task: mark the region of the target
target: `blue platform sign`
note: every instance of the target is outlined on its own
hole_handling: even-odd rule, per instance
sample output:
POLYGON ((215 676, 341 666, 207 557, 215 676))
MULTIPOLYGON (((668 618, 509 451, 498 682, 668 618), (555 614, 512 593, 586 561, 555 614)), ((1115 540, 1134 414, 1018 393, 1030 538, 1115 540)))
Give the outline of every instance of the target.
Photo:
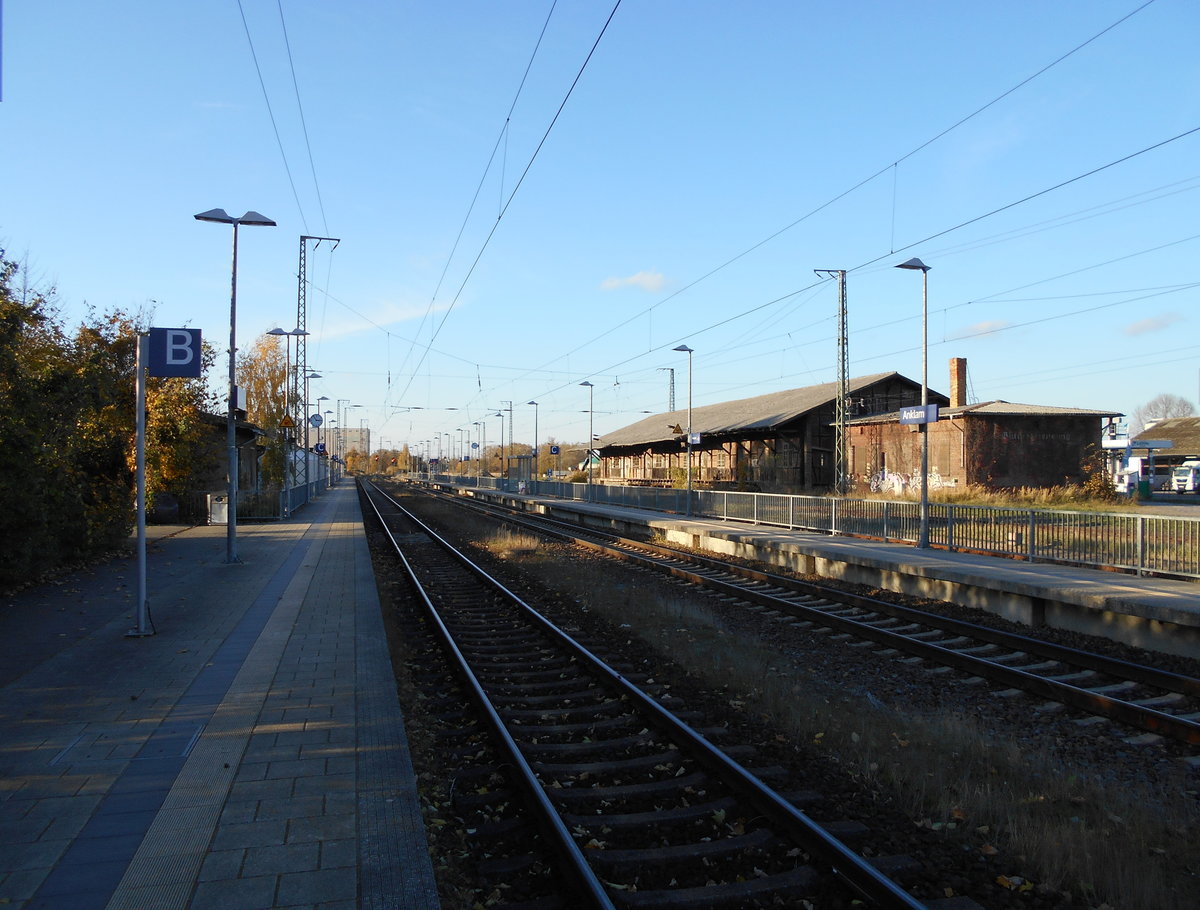
POLYGON ((202 358, 201 333, 200 329, 175 328, 149 328, 149 346, 148 369, 149 375, 157 377, 184 377, 193 378, 200 377, 202 372, 202 358))
POLYGON ((939 418, 939 404, 929 404, 923 406, 901 407, 899 414, 899 423, 903 425, 922 424, 937 422, 939 418))

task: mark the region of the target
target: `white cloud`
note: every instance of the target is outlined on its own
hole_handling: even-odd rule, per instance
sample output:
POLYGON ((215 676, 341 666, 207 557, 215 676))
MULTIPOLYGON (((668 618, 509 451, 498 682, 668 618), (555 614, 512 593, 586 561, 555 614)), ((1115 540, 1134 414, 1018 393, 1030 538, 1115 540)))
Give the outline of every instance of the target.
POLYGON ((1162 315, 1137 321, 1125 327, 1122 333, 1128 336, 1134 336, 1161 331, 1178 322, 1182 321, 1183 317, 1177 313, 1168 313, 1162 315))
POLYGON ((600 288, 606 290, 613 290, 631 286, 650 292, 660 292, 665 284, 664 276, 659 273, 641 271, 630 276, 622 278, 616 277, 607 278, 600 283, 600 288))
POLYGON ((1010 322, 1002 320, 992 320, 979 322, 968 326, 948 336, 948 340, 954 340, 982 336, 1005 330, 1011 326, 1010 322))
MULTIPOLYGON (((314 330, 310 321, 309 329, 313 332, 313 340, 328 340, 373 331, 379 331, 400 323, 420 320, 425 314, 429 304, 386 302, 377 306, 371 311, 360 315, 351 312, 347 312, 335 322, 329 319, 323 329, 314 330)), ((430 315, 444 312, 449 306, 448 302, 434 304, 430 315)))

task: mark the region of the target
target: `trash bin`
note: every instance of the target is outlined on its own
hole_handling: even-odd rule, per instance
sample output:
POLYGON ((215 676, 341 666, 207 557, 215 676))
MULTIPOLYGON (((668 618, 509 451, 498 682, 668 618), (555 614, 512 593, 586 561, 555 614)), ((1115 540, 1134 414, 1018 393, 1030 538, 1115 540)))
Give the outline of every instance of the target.
POLYGON ((209 524, 216 525, 224 525, 228 524, 228 494, 210 494, 208 498, 208 504, 209 524))
POLYGON ((1137 483, 1137 497, 1139 500, 1148 501, 1152 499, 1151 486, 1151 482, 1148 480, 1139 480, 1137 483))

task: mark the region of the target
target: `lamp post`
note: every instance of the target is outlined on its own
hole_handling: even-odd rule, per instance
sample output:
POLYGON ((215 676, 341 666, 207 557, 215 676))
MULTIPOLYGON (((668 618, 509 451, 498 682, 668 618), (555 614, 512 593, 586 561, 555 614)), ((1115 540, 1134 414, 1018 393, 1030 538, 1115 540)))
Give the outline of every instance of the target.
POLYGON ((688 410, 686 455, 687 459, 686 472, 687 493, 686 514, 690 516, 692 508, 692 489, 693 485, 692 476, 692 355, 694 351, 688 345, 684 344, 673 348, 674 351, 688 353, 688 410))
MULTIPOLYGON (((325 417, 322 419, 318 420, 317 433, 317 444, 319 448, 323 442, 322 429, 322 424, 329 418, 325 417)), ((321 415, 321 410, 322 406, 321 402, 331 400, 326 396, 323 395, 318 397, 315 405, 317 415, 321 415)), ((322 461, 319 456, 317 462, 318 466, 322 465, 322 461)), ((327 486, 323 480, 322 487, 327 486)), ((325 416, 331 412, 325 411, 325 416)), ((328 457, 326 452, 326 459, 328 457)))
MULTIPOLYGON (((929 548, 928 455, 928 422, 924 421, 919 425, 922 438, 921 445, 920 513, 917 548, 929 548)), ((923 275, 922 314, 922 371, 921 402, 923 409, 928 403, 928 387, 927 300, 927 274, 930 268, 918 258, 913 258, 895 266, 898 268, 921 271, 923 275)))
MULTIPOLYGON (((322 450, 324 457, 323 461, 326 471, 325 486, 328 487, 332 485, 332 463, 330 459, 330 454, 328 450, 328 433, 324 428, 329 424, 331 416, 333 412, 327 409, 322 414, 323 418, 322 425, 318 427, 318 445, 324 444, 322 450)), ((319 396, 317 404, 320 409, 320 402, 331 400, 326 396, 319 396)))
MULTIPOLYGON (((348 456, 350 450, 347 439, 347 435, 351 428, 349 422, 352 418, 349 414, 349 410, 363 407, 363 405, 347 403, 345 410, 343 422, 344 426, 342 445, 344 450, 343 459, 348 456)), ((361 442, 361 425, 360 427, 359 441, 361 442)))
POLYGON ((334 440, 334 447, 337 460, 341 467, 341 473, 344 474, 345 468, 345 436, 347 428, 345 412, 351 401, 350 399, 336 399, 336 419, 338 430, 334 440))
POLYGON ((241 224, 252 226, 276 226, 276 222, 254 211, 248 211, 239 218, 234 218, 221 209, 214 209, 194 215, 195 220, 233 225, 231 284, 229 364, 228 369, 229 396, 227 418, 228 479, 227 488, 227 552, 226 563, 233 564, 240 562, 237 553, 237 528, 238 456, 236 442, 236 310, 238 229, 241 224))
POLYGON ((507 449, 505 445, 504 416, 505 407, 499 408, 497 414, 501 419, 500 443, 501 447, 501 477, 506 488, 509 471, 508 466, 509 456, 512 452, 513 446, 512 423, 512 401, 501 401, 501 405, 507 405, 509 417, 508 440, 507 449))
MULTIPOLYGON (((290 347, 291 337, 310 334, 300 328, 289 331, 277 327, 265 332, 268 336, 285 337, 285 379, 284 384, 285 398, 284 405, 285 415, 292 416, 293 403, 290 398, 291 372, 292 374, 290 347)), ((300 423, 293 418, 294 425, 294 442, 298 442, 299 434, 301 428, 300 423)), ((285 431, 285 459, 288 463, 287 468, 293 468, 287 445, 287 435, 285 431)), ((307 431, 305 427, 305 440, 307 444, 307 431)), ((304 392, 307 394, 307 384, 304 392)))
MULTIPOLYGON (((304 384, 303 389, 305 405, 304 422, 305 429, 304 450, 310 449, 309 443, 308 414, 307 409, 310 405, 308 402, 310 380, 323 378, 321 374, 313 370, 306 370, 304 377, 304 384)), ((300 364, 297 364, 298 369, 300 364)))
POLYGON ((533 445, 531 450, 532 458, 531 480, 535 480, 539 478, 540 474, 538 467, 538 410, 539 404, 536 400, 532 400, 526 403, 534 407, 534 428, 533 445))
POLYGON ((483 419, 472 424, 480 428, 480 449, 477 457, 476 472, 477 481, 482 475, 482 459, 484 458, 486 446, 486 421, 483 419))
POLYGON ((589 427, 588 440, 586 448, 586 456, 588 468, 588 484, 587 495, 589 502, 592 497, 592 484, 593 480, 592 469, 592 449, 591 449, 593 438, 593 413, 594 387, 591 382, 585 380, 578 385, 589 388, 589 406, 588 410, 589 418, 589 427))

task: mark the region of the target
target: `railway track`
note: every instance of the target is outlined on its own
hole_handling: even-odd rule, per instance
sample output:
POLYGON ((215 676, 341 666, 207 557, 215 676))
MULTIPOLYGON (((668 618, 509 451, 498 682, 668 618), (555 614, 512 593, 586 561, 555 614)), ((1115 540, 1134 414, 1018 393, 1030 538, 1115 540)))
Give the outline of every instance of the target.
POLYGON ((754 568, 512 510, 476 500, 452 497, 461 507, 480 511, 530 532, 568 541, 673 577, 798 622, 872 645, 877 654, 903 660, 920 660, 961 672, 966 679, 983 679, 995 686, 999 695, 1027 694, 1096 718, 1103 718, 1192 747, 1200 746, 1200 679, 963 621, 873 597, 868 597, 754 568))
MULTIPOLYGON (((718 747, 722 729, 695 729, 687 712, 664 690, 612 658, 605 659, 563 631, 381 491, 362 484, 371 509, 388 536, 418 598, 481 722, 465 721, 457 739, 462 756, 484 759, 461 778, 469 789, 460 800, 492 835, 503 834, 512 852, 491 865, 530 878, 520 889, 526 906, 651 907, 731 907, 802 906, 801 900, 819 894, 822 906, 850 905, 857 901, 881 908, 977 908, 967 897, 921 902, 901 884, 918 864, 904 856, 865 858, 845 841, 867 835, 856 822, 816 822, 802 809, 820 795, 778 792, 771 783, 788 779, 782 768, 756 766, 754 749, 738 744, 718 747)), ((446 713, 458 711, 452 697, 444 696, 446 713)))

